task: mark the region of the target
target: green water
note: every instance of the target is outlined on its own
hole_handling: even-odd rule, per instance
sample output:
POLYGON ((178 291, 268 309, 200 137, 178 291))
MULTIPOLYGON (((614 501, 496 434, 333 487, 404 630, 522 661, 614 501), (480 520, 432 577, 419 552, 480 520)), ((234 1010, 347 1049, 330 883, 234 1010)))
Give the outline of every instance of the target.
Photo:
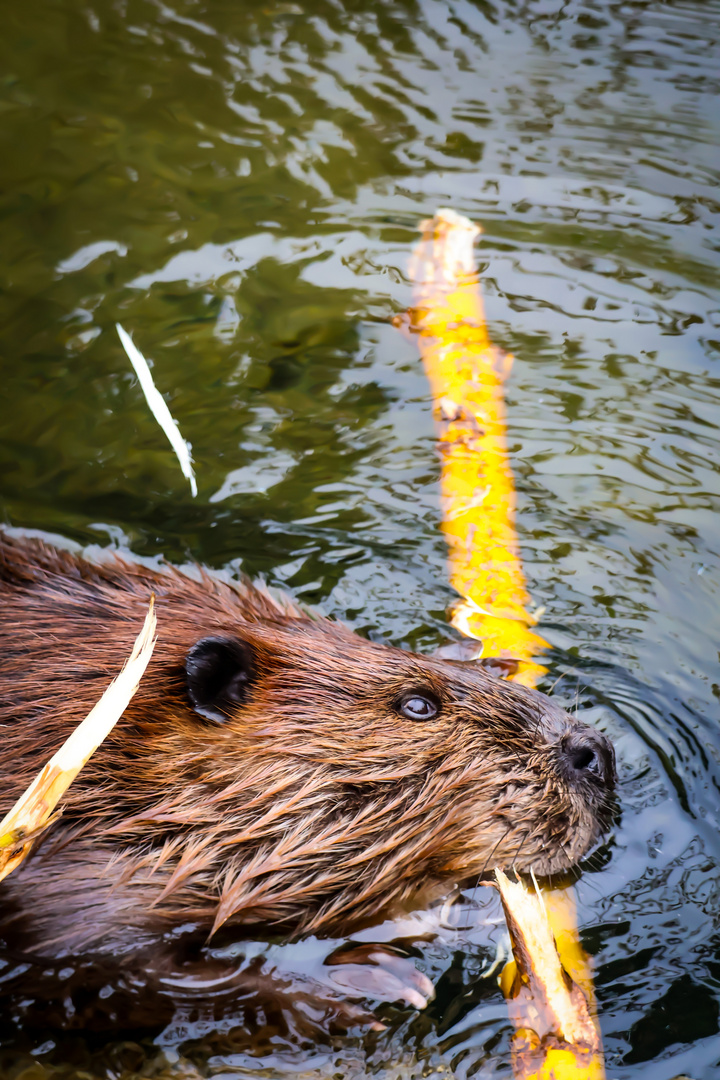
MULTIPOLYGON (((430 401, 415 349, 387 321, 410 301, 406 263, 418 220, 446 204, 482 223, 481 266, 493 339, 517 356, 507 393, 510 442, 519 495, 519 534, 534 602, 547 608, 542 632, 555 646, 547 686, 613 737, 620 758, 622 816, 603 857, 585 870, 578 885, 584 941, 593 955, 609 1077, 626 1080, 720 1077, 720 724, 718 661, 720 570, 720 303, 718 299, 720 10, 717 0, 591 0, 334 2, 83 0, 0 3, 0 356, 0 513, 5 521, 79 540, 258 574, 375 638, 423 650, 442 642, 448 601, 430 401), (113 328, 118 320, 133 334, 194 453, 199 491, 195 500, 148 408, 113 328)), ((151 1077, 507 1077, 511 1029, 497 983, 481 976, 502 933, 478 898, 468 897, 418 961, 437 985, 437 999, 424 1014, 384 1006, 387 1032, 309 1043, 271 1026, 251 1035, 240 1018, 212 1032, 189 1020, 152 1041, 47 1034, 43 1041, 11 1028, 0 1054, 0 1074, 18 1080, 151 1077)))

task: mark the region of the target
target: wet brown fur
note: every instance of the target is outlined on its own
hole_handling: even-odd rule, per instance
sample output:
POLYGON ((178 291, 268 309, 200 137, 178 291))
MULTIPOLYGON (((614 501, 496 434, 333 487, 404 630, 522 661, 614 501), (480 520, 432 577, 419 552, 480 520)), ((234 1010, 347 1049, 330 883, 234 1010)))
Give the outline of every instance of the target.
POLYGON ((159 637, 152 661, 128 710, 67 793, 62 816, 38 851, 0 887, 0 933, 42 956, 131 954, 191 923, 205 940, 224 925, 244 933, 269 927, 295 933, 342 934, 418 903, 495 865, 557 871, 580 859, 608 822, 608 788, 565 779, 559 755, 560 738, 579 725, 543 695, 494 678, 478 667, 413 654, 366 641, 336 622, 312 618, 249 583, 229 584, 206 572, 152 569, 108 553, 96 564, 45 544, 0 533, 0 810, 3 814, 119 671, 143 620, 151 591, 156 597, 159 637), (238 636, 252 648, 256 671, 247 702, 223 725, 204 720, 191 709, 185 683, 185 657, 196 641, 209 635, 238 636), (408 721, 396 708, 403 690, 430 688, 442 705, 437 718, 424 722, 408 721))

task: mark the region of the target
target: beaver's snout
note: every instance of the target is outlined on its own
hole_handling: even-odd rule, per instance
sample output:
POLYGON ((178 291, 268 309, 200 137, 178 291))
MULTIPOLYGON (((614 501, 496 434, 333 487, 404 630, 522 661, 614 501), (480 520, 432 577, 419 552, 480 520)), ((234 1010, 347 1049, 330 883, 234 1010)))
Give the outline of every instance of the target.
POLYGON ((560 767, 568 781, 590 782, 607 789, 614 788, 616 777, 614 748, 608 739, 600 732, 595 729, 583 726, 572 731, 563 737, 560 744, 560 767))

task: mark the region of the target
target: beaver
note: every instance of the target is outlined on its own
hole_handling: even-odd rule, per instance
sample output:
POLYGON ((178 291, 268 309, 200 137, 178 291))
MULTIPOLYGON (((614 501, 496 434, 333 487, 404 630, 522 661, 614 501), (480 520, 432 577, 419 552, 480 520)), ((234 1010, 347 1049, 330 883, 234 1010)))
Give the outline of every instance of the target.
POLYGON ((83 956, 101 965, 143 955, 151 957, 181 938, 203 943, 229 933, 241 938, 263 934, 343 936, 421 904, 500 865, 547 876, 570 868, 595 844, 611 820, 615 771, 613 747, 600 732, 581 723, 540 693, 501 679, 477 664, 412 653, 364 639, 338 622, 316 616, 251 581, 229 582, 201 568, 149 567, 113 552, 94 561, 42 541, 0 531, 0 767, 2 779, 0 812, 5 813, 122 667, 154 593, 159 635, 153 658, 130 706, 66 794, 62 814, 33 854, 0 886, 0 935, 14 954, 60 963, 83 956))

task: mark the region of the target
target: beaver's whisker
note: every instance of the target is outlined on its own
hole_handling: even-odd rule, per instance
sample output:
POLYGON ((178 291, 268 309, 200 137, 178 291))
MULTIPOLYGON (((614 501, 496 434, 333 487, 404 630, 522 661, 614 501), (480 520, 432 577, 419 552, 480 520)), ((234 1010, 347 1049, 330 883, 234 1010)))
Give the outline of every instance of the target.
POLYGON ((593 881, 592 877, 585 876, 585 886, 592 890, 596 896, 602 899, 605 896, 600 886, 593 881))
MULTIPOLYGON (((506 838, 512 828, 512 824, 508 826, 493 847, 483 866, 482 870, 479 875, 479 878, 483 878, 487 871, 494 865, 493 860, 496 851, 506 838)), ((478 880, 473 887, 470 896, 470 902, 475 903, 478 888, 480 887, 480 881, 478 880)))
POLYGON ((568 868, 571 875, 573 875, 572 884, 576 883, 579 879, 581 875, 579 867, 570 857, 562 841, 558 840, 558 843, 568 863, 568 868))
MULTIPOLYGON (((573 715, 572 713, 574 719, 578 719, 579 707, 580 679, 579 676, 576 683, 576 692, 575 709, 573 715)), ((583 684, 583 693, 589 689, 589 684, 583 684)))
POLYGON ((549 697, 552 695, 556 688, 562 680, 562 679, 575 673, 576 669, 570 669, 569 671, 563 672, 558 677, 553 683, 547 692, 549 697))
POLYGON ((511 867, 515 873, 517 880, 520 881, 519 873, 515 865, 520 856, 523 846, 529 835, 529 831, 527 829, 521 837, 516 853, 513 858, 511 865, 511 867))
POLYGON ((601 857, 599 852, 594 852, 587 860, 585 864, 587 869, 592 873, 593 873, 602 869, 601 857))
POLYGON ((485 862, 481 875, 484 875, 493 864, 493 857, 499 846, 505 839, 512 828, 512 825, 509 825, 505 831, 495 844, 485 862))

